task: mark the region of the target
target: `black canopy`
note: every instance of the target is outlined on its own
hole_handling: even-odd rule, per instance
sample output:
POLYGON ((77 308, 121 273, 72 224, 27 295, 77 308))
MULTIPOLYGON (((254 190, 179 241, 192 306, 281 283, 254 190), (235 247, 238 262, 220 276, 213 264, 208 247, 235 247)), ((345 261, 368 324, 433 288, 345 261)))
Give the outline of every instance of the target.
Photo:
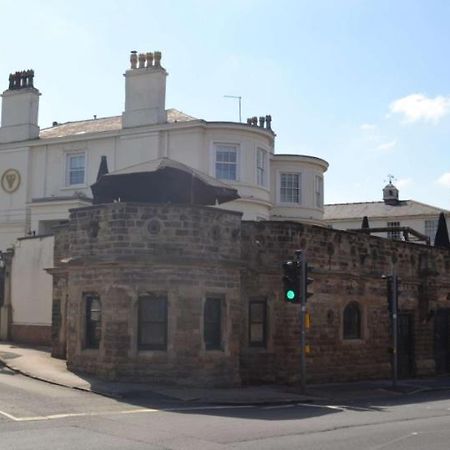
POLYGON ((201 172, 195 170, 183 164, 168 158, 160 158, 103 175, 98 181, 91 186, 95 204, 104 203, 110 203, 116 201, 131 202, 191 204, 211 205, 224 203, 239 198, 237 190, 201 172))

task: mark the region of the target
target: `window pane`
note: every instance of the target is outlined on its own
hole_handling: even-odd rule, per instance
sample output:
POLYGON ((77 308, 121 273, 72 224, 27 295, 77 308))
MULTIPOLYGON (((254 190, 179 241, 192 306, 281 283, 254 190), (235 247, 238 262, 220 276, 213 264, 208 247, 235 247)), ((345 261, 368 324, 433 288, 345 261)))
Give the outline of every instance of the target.
POLYGON ((257 321, 258 322, 262 322, 264 317, 264 304, 260 302, 256 303, 256 302, 250 304, 250 314, 253 322, 257 321))
POLYGON ((280 198, 281 202, 288 203, 300 203, 300 175, 296 173, 282 173, 280 180, 280 198))
POLYGON ((231 180, 237 180, 237 150, 236 146, 226 145, 216 145, 216 177, 220 179, 231 180))
POLYGON ((86 348, 99 348, 101 337, 101 304, 99 298, 95 296, 86 296, 85 303, 86 301, 86 337, 85 341, 86 348))
POLYGON ((156 349, 165 348, 165 323, 147 323, 141 328, 140 341, 140 345, 144 347, 156 349))
POLYGON ((264 330, 262 322, 257 324, 251 324, 250 327, 250 337, 251 337, 250 341, 252 344, 265 342, 264 341, 264 330))
POLYGON ((320 208, 321 207, 323 206, 323 178, 319 176, 317 176, 315 177, 316 183, 316 206, 320 208))
POLYGON ((83 184, 85 181, 85 154, 79 154, 77 155, 68 155, 67 164, 67 183, 70 185, 83 184))
POLYGON ((163 297, 142 296, 139 300, 138 317, 138 349, 159 350, 165 350, 167 346, 167 298, 163 297))
MULTIPOLYGON (((387 235, 389 239, 400 240, 400 231, 396 230, 395 230, 387 232, 387 235)), ((393 228, 396 227, 400 227, 400 222, 387 222, 387 227, 393 228)))
POLYGON ((217 349, 221 349, 222 344, 221 327, 222 313, 221 315, 222 310, 221 303, 222 305, 222 300, 218 298, 209 298, 205 300, 204 311, 204 336, 205 348, 208 350, 217 349))
POLYGON ((249 304, 249 345, 251 346, 264 347, 266 344, 266 308, 267 308, 265 300, 260 300, 256 301, 251 301, 249 304))
POLYGON ((359 306, 357 303, 351 303, 347 305, 344 311, 343 335, 344 339, 361 339, 361 318, 359 306))
POLYGON ((262 149, 258 149, 257 152, 257 184, 261 186, 265 186, 265 182, 266 160, 266 152, 262 149))

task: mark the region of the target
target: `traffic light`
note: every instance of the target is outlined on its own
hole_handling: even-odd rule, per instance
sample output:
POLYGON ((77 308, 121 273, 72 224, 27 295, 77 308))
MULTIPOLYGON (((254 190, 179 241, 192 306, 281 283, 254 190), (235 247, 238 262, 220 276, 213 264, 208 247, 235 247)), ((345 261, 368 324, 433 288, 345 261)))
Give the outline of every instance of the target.
POLYGON ((309 272, 312 268, 313 267, 309 267, 307 262, 304 262, 304 273, 303 275, 304 281, 305 302, 305 304, 312 295, 313 297, 313 293, 308 291, 308 286, 313 283, 314 279, 309 277, 309 272))
POLYGON ((296 261, 289 260, 283 263, 283 275, 282 279, 283 283, 283 288, 284 300, 289 303, 300 303, 300 299, 299 266, 296 261))
POLYGON ((398 309, 399 286, 398 279, 397 275, 391 276, 385 276, 387 283, 387 296, 388 310, 391 317, 394 312, 394 309, 398 309))

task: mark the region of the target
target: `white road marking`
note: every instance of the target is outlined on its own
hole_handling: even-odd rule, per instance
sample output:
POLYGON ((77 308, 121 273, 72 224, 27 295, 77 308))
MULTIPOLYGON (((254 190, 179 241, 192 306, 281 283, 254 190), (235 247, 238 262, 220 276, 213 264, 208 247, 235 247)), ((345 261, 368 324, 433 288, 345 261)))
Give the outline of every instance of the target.
POLYGON ((345 407, 346 406, 328 405, 324 405, 308 403, 297 403, 296 405, 300 406, 320 408, 325 408, 335 410, 343 410, 345 407))
POLYGON ((291 408, 297 405, 291 404, 286 404, 284 405, 277 405, 264 407, 261 409, 267 410, 278 409, 287 408, 291 408))
POLYGON ((296 404, 277 405, 264 407, 260 405, 214 405, 194 406, 167 408, 161 409, 143 408, 123 410, 111 411, 82 412, 78 413, 64 413, 39 416, 34 416, 18 417, 4 411, 0 411, 0 415, 17 422, 38 421, 52 420, 76 417, 103 416, 114 415, 140 414, 143 413, 166 412, 189 411, 217 410, 258 408, 267 410, 272 409, 291 408, 297 406, 302 406, 324 408, 341 410, 341 407, 330 405, 317 405, 306 403, 294 403, 296 404))
POLYGON ((20 422, 29 421, 50 420, 66 418, 75 417, 98 416, 104 415, 127 414, 158 412, 160 410, 145 408, 129 410, 112 411, 94 412, 70 413, 65 413, 43 416, 16 417, 4 411, 0 411, 0 415, 2 415, 14 421, 20 422))
POLYGON ((126 410, 110 411, 85 412, 75 413, 65 413, 41 416, 18 417, 1 410, 0 414, 9 419, 18 422, 51 420, 75 417, 103 416, 112 415, 119 415, 148 413, 159 412, 193 411, 199 410, 211 410, 232 409, 253 408, 253 405, 218 405, 214 406, 183 407, 161 409, 143 408, 126 410))

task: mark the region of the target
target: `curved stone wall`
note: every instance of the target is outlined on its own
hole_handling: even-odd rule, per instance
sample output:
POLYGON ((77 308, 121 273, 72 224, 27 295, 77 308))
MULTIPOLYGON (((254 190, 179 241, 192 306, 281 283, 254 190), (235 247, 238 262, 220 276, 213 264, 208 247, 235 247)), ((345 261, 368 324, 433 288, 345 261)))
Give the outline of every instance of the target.
POLYGON ((236 384, 240 382, 238 361, 240 312, 240 214, 207 207, 174 205, 151 205, 117 203, 73 210, 65 234, 65 248, 59 253, 67 255, 62 265, 67 274, 67 364, 70 369, 98 375, 105 378, 190 383, 236 384), (138 298, 147 295, 163 296, 167 301, 167 330, 166 347, 162 350, 140 350, 138 343, 138 298), (221 300, 221 332, 223 344, 220 349, 208 350, 204 342, 204 302, 210 296, 221 300), (99 349, 87 348, 86 295, 96 295, 101 301, 101 325, 99 349))

